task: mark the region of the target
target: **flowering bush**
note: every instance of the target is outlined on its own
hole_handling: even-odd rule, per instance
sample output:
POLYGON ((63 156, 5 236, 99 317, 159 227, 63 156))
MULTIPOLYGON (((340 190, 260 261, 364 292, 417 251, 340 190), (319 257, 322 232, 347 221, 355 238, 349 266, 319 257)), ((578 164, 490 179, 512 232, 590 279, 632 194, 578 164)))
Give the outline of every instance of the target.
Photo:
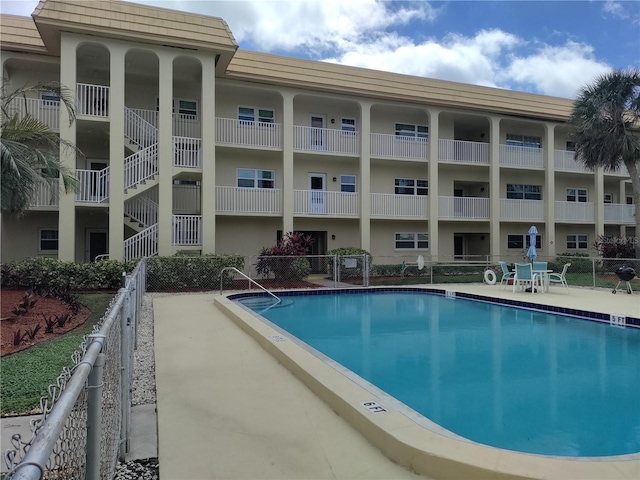
POLYGON ((267 277, 272 274, 277 280, 298 281, 306 277, 310 274, 311 268, 309 261, 305 258, 300 258, 306 256, 312 241, 312 237, 298 232, 287 232, 275 246, 262 249, 257 262, 256 268, 257 274, 267 277))
POLYGON ((635 249, 636 237, 622 237, 620 236, 616 237, 601 235, 597 237, 594 245, 602 258, 624 258, 628 259, 635 258, 635 249))

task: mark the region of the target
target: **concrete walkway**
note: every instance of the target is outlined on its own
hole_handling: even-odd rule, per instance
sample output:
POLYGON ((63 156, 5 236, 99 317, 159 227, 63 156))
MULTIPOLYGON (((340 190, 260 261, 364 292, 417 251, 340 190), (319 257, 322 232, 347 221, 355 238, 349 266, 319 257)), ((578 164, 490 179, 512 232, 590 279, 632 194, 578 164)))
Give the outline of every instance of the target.
POLYGON ((213 304, 214 294, 154 298, 155 344, 160 471, 162 479, 399 479, 422 478, 393 463, 372 446, 230 320, 221 314, 213 304))

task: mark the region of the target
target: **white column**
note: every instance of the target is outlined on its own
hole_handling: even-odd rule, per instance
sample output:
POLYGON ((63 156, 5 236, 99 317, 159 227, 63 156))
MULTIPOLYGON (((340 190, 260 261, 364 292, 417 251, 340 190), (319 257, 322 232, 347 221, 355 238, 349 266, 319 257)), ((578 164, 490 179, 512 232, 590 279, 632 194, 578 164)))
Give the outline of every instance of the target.
POLYGON ((552 258, 556 256, 557 243, 555 237, 556 226, 555 221, 555 125, 550 123, 544 123, 544 129, 545 135, 543 149, 545 172, 545 184, 543 187, 543 194, 545 214, 545 233, 544 235, 541 255, 552 258))
POLYGON ((357 188, 358 188, 360 197, 360 248, 370 252, 371 246, 370 212, 371 176, 370 146, 371 130, 371 108, 372 104, 369 102, 360 101, 361 112, 360 173, 360 177, 357 188))
MULTIPOLYGON (((58 219, 59 237, 58 260, 74 262, 85 260, 81 252, 76 256, 76 232, 75 193, 66 194, 62 182, 60 182, 59 214, 58 219)), ((61 33, 60 69, 60 83, 70 89, 75 95, 76 89, 76 50, 79 43, 67 34, 61 33)), ((76 144, 76 122, 70 125, 66 109, 60 107, 60 127, 59 131, 61 139, 76 144)), ((75 153, 61 147, 60 154, 60 160, 71 172, 75 172, 77 167, 75 153)))
POLYGON ((439 116, 440 110, 430 108, 426 110, 429 117, 429 138, 428 191, 428 230, 429 252, 432 259, 436 262, 439 252, 439 232, 438 223, 439 219, 438 198, 439 174, 438 176, 439 153, 438 145, 439 139, 439 116))
POLYGON ((283 141, 282 145, 283 149, 283 158, 282 211, 282 222, 283 234, 294 230, 294 214, 294 171, 293 136, 294 100, 295 95, 289 91, 281 92, 283 99, 283 110, 282 129, 283 141))
POLYGON ((200 119, 201 117, 202 161, 201 207, 203 231, 202 236, 202 254, 215 253, 216 235, 216 177, 215 172, 216 166, 215 137, 215 56, 202 59, 202 93, 200 119))
MULTIPOLYGON (((604 234, 604 172, 602 168, 598 168, 594 173, 594 186, 595 194, 593 200, 589 199, 589 200, 594 202, 595 228, 595 236, 597 237, 604 234)), ((595 240, 595 238, 589 240, 591 244, 595 240)))
POLYGON ((489 159, 490 169, 489 173, 490 221, 490 256, 495 261, 499 260, 501 256, 501 223, 500 200, 501 195, 500 180, 500 118, 491 116, 489 119, 489 159))
POLYGON ((160 52, 159 57, 159 99, 158 132, 159 188, 158 227, 158 248, 160 256, 169 256, 173 254, 172 237, 172 207, 173 160, 172 143, 173 79, 173 62, 174 56, 166 52, 160 52))
POLYGON ((120 45, 109 47, 110 55, 110 84, 109 113, 110 117, 109 134, 109 234, 109 258, 119 260, 124 259, 124 154, 125 72, 125 49, 120 45))
MULTIPOLYGON (((622 204, 626 204, 626 181, 624 180, 620 180, 619 183, 619 189, 618 202, 616 203, 622 204)), ((620 225, 619 230, 619 236, 623 237, 626 236, 626 225, 620 225)))

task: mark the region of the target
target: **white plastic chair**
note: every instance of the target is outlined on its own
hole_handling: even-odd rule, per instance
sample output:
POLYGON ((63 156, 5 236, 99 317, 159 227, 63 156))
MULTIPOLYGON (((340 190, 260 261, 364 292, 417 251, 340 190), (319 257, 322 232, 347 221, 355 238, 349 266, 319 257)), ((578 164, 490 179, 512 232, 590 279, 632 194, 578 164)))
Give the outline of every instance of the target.
POLYGON ((571 263, 568 263, 563 266, 561 273, 550 273, 548 280, 550 285, 555 284, 560 284, 565 287, 568 292, 568 285, 566 279, 566 273, 571 263))
POLYGON ((516 270, 513 282, 513 292, 516 292, 518 286, 522 286, 523 288, 528 285, 531 287, 531 294, 535 293, 536 283, 542 290, 542 285, 540 281, 540 277, 536 274, 533 273, 532 265, 529 263, 522 264, 516 263, 515 266, 515 270, 516 270))
POLYGON ((500 261, 499 263, 501 267, 502 271, 502 276, 500 284, 502 286, 504 282, 504 289, 506 289, 509 280, 512 280, 514 277, 514 272, 509 271, 509 269, 505 261, 500 261))

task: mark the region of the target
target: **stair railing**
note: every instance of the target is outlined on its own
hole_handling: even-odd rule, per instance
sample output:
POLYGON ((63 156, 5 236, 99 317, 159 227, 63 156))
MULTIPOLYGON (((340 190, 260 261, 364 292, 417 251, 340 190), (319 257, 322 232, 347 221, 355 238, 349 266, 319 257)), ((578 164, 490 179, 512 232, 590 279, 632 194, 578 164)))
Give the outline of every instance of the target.
POLYGON ((223 290, 223 276, 224 272, 228 270, 232 270, 239 274, 245 278, 249 281, 249 288, 253 282, 259 288, 263 291, 275 299, 276 301, 275 305, 281 303, 281 299, 270 291, 265 288, 257 282, 236 268, 234 267, 224 267, 220 273, 220 293, 222 296, 223 290))
POLYGON ((158 174, 158 147, 156 143, 137 152, 125 158, 124 187, 125 191, 136 186, 150 178, 158 174))
POLYGON ((124 245, 124 256, 126 261, 137 258, 156 256, 158 253, 158 224, 154 224, 135 235, 125 240, 124 245))
POLYGON ((142 148, 145 148, 157 143, 158 132, 156 127, 134 111, 126 106, 125 108, 125 137, 135 144, 142 148))
POLYGON ((126 201, 124 208, 124 214, 133 221, 134 221, 146 228, 154 224, 158 224, 158 204, 154 201, 142 195, 126 201))

